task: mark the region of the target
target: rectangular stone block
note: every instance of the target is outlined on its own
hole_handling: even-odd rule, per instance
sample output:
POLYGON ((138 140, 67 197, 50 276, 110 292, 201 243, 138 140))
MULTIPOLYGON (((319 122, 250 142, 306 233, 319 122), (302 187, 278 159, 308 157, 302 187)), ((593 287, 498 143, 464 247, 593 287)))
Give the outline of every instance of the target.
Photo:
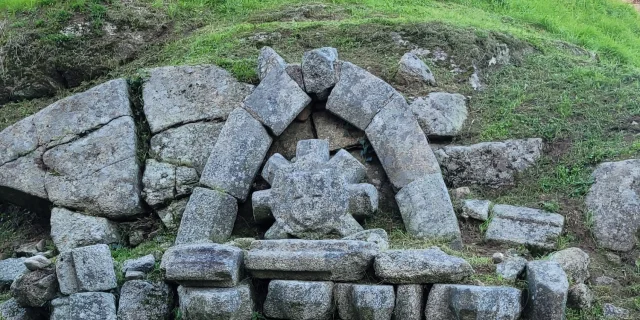
POLYGON ((242 271, 241 268, 243 261, 243 251, 238 248, 225 245, 205 243, 182 245, 172 247, 164 253, 161 264, 161 269, 165 270, 165 280, 174 281, 186 286, 191 286, 200 287, 204 286, 219 287, 233 287, 240 281, 242 271))
POLYGON ((449 255, 444 252, 437 247, 419 250, 388 250, 381 253, 375 258, 374 268, 377 276, 381 278, 384 282, 398 284, 414 284, 445 283, 458 282, 469 276, 474 272, 470 264, 461 258, 449 255))
POLYGON ((411 285, 401 285, 397 286, 395 307, 393 317, 394 320, 422 320, 425 300, 424 297, 424 289, 422 285, 409 284, 411 285))
POLYGON ((557 238, 561 235, 564 223, 564 217, 561 215, 540 210, 529 208, 506 205, 495 205, 493 208, 493 217, 489 225, 485 236, 487 240, 524 245, 539 249, 552 249, 555 247, 557 238))
POLYGON ((319 320, 328 320, 332 318, 333 312, 333 282, 299 281, 274 280, 269 283, 268 294, 264 306, 264 312, 267 317, 279 319, 302 320, 310 319, 319 320))
POLYGON ((387 285, 364 285, 344 283, 334 284, 334 299, 340 320, 361 320, 368 319, 391 320, 396 300, 393 286, 387 285))
POLYGON ((190 198, 182 218, 175 242, 176 245, 201 242, 210 242, 222 243, 227 241, 232 232, 236 217, 238 208, 236 199, 226 193, 204 188, 196 188, 190 198))
POLYGON ((568 296, 569 284, 566 273, 558 262, 554 261, 549 261, 539 260, 527 262, 526 273, 526 277, 529 293, 526 307, 523 318, 525 319, 548 320, 561 320, 565 318, 565 312, 568 296))
POLYGON ((521 301, 521 291, 515 288, 507 287, 490 287, 462 285, 435 284, 430 291, 425 311, 426 319, 493 319, 516 320, 520 318, 522 308, 521 301))
POLYGON ((199 288, 182 286, 178 287, 178 294, 180 302, 180 309, 183 319, 196 320, 251 320, 253 315, 254 307, 253 294, 253 290, 250 284, 244 283, 232 288, 199 288))
POLYGON ((51 320, 116 320, 116 300, 114 295, 110 293, 96 292, 86 292, 73 294, 67 297, 62 297, 51 301, 52 310, 51 320))
POLYGON ((83 292, 93 292, 110 290, 117 287, 117 283, 113 260, 108 246, 104 244, 100 244, 73 249, 72 252, 71 251, 79 290, 83 292))

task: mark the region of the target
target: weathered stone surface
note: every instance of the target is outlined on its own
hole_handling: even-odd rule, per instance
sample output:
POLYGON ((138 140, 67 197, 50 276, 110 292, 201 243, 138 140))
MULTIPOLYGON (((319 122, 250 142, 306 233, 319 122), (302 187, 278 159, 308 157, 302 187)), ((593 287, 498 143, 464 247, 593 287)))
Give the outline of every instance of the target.
POLYGON ((195 320, 247 320, 252 319, 254 305, 252 289, 249 284, 245 283, 232 288, 202 288, 186 287, 182 286, 178 287, 178 294, 180 302, 180 310, 184 319, 195 320))
POLYGON ((37 320, 42 319, 43 315, 32 309, 23 308, 12 298, 0 304, 0 319, 7 320, 37 320))
POLYGON ((35 271, 38 270, 43 269, 51 265, 51 261, 49 259, 42 255, 35 255, 37 256, 30 257, 26 259, 25 259, 24 263, 27 269, 31 271, 35 271))
POLYGON ((173 296, 173 292, 165 282, 151 282, 138 280, 126 281, 120 291, 120 297, 117 315, 119 320, 166 320, 170 319, 173 296))
POLYGON ((467 199, 462 202, 462 212, 461 216, 464 218, 471 218, 482 221, 486 221, 489 217, 489 210, 491 205, 491 201, 487 200, 483 200, 467 199))
POLYGON ((59 252, 64 252, 79 247, 97 244, 106 244, 115 243, 120 240, 120 234, 115 223, 110 221, 105 218, 89 216, 62 208, 53 208, 50 221, 51 225, 51 237, 59 252))
POLYGON ((24 264, 25 258, 10 258, 8 259, 0 260, 0 287, 6 287, 10 286, 17 277, 24 273, 28 271, 28 270, 24 264))
POLYGON ((365 135, 363 131, 356 128, 326 111, 314 112, 312 118, 318 139, 323 139, 329 141, 330 151, 356 146, 360 144, 360 141, 365 135))
POLYGON ((435 86, 436 82, 433 74, 427 65, 413 52, 408 52, 403 55, 398 65, 398 70, 396 76, 398 82, 408 85, 412 85, 419 84, 417 85, 427 84, 435 86))
POLYGON ((117 283, 114 268, 114 263, 108 246, 104 244, 99 244, 73 249, 71 252, 73 259, 74 267, 78 285, 80 291, 84 292, 99 291, 106 291, 117 287, 117 283))
POLYGON ((355 281, 363 278, 367 269, 372 265, 374 257, 379 252, 376 244, 362 241, 344 240, 261 240, 253 242, 246 256, 245 263, 246 268, 254 278, 270 279, 305 280, 355 281))
POLYGON ((605 303, 603 306, 603 316, 607 319, 630 319, 629 317, 630 313, 629 310, 620 307, 616 307, 616 306, 610 303, 605 303))
POLYGON ((541 157, 543 145, 542 139, 536 138, 535 139, 513 140, 507 140, 503 142, 486 142, 468 146, 447 146, 435 151, 435 155, 442 169, 443 175, 447 183, 455 187, 470 185, 481 185, 495 187, 515 184, 514 176, 530 167, 541 157))
POLYGON ((176 183, 175 170, 175 166, 171 164, 159 162, 152 159, 146 161, 144 174, 142 179, 143 189, 142 195, 147 203, 152 206, 162 205, 167 200, 173 199, 176 183))
POLYGON ((56 273, 59 285, 60 293, 67 295, 72 294, 78 292, 79 290, 73 259, 71 251, 65 251, 67 252, 62 252, 58 255, 55 266, 56 268, 56 273))
POLYGON ((524 245, 539 249, 554 249, 556 241, 562 232, 564 221, 564 217, 558 214, 546 212, 541 210, 507 205, 495 205, 493 208, 493 217, 489 225, 485 236, 487 240, 524 245))
POLYGON ((596 286, 603 286, 617 288, 621 287, 621 283, 617 280, 614 278, 607 276, 601 276, 594 278, 596 279, 591 280, 591 283, 596 286))
POLYGON ((173 66, 157 68, 150 70, 150 77, 143 86, 144 111, 152 132, 157 133, 174 125, 204 120, 225 119, 233 109, 241 106, 244 99, 254 89, 251 85, 240 83, 229 73, 223 69, 216 66, 206 65, 204 66, 173 66))
POLYGON ((367 175, 367 170, 363 164, 344 149, 340 149, 329 161, 329 165, 333 167, 338 169, 344 175, 347 182, 353 184, 360 183, 364 181, 367 175))
POLYGON ((50 320, 116 320, 116 300, 114 294, 99 292, 75 293, 69 296, 56 299, 51 302, 53 311, 50 320))
POLYGON ((598 166, 592 175, 595 181, 586 197, 586 207, 592 215, 594 237, 599 246, 612 250, 623 251, 629 251, 637 244, 636 235, 640 227, 640 185, 638 181, 640 177, 640 159, 632 159, 624 161, 603 163, 598 166))
POLYGON ((515 288, 505 287, 488 287, 461 285, 435 284, 430 291, 425 311, 426 319, 495 319, 514 320, 519 319, 522 310, 521 299, 521 291, 515 288))
POLYGON ((465 97, 460 94, 453 94, 442 92, 430 93, 426 98, 419 98, 409 105, 409 109, 412 111, 425 134, 429 136, 440 137, 458 136, 461 131, 468 114, 466 104, 465 97))
POLYGON ((448 283, 457 282, 471 275, 474 271, 469 263, 462 258, 451 256, 436 247, 431 248, 422 250, 390 250, 382 252, 376 257, 374 264, 376 275, 386 282, 395 284, 440 283, 448 283))
POLYGON ((164 254, 162 259, 161 268, 165 270, 165 278, 171 281, 175 281, 183 285, 196 286, 232 287, 236 285, 240 279, 242 270, 243 256, 242 250, 238 248, 224 245, 203 243, 201 244, 192 244, 175 246, 168 249, 164 254))
POLYGON ((29 116, 19 121, 0 132, 0 150, 5 150, 0 156, 0 166, 1 166, 8 162, 13 161, 36 150, 39 145, 38 137, 36 131, 36 127, 34 121, 34 116, 29 116))
POLYGON ((461 201, 467 199, 472 193, 469 187, 460 187, 453 190, 451 195, 454 200, 461 201))
POLYGON ((125 274, 125 280, 141 280, 145 279, 146 275, 144 272, 138 271, 126 271, 125 274))
POLYGON ((250 95, 245 99, 244 104, 245 109, 266 126, 277 136, 281 134, 304 108, 311 102, 311 99, 283 69, 275 69, 267 75, 250 95))
POLYGON ((335 65, 338 59, 338 51, 334 48, 328 47, 324 47, 305 52, 303 55, 302 64, 303 79, 306 91, 309 93, 313 93, 320 97, 326 97, 328 92, 337 82, 337 73, 335 65))
MULTIPOLYGON (((298 84, 300 88, 306 92, 304 84, 302 68, 300 64, 291 63, 286 65, 285 70, 290 77, 298 84)), ((298 116, 297 119, 301 121, 305 121, 311 113, 311 109, 308 105, 298 116)))
POLYGON ((590 277, 588 268, 590 262, 590 258, 588 254, 579 248, 569 248, 550 254, 550 260, 557 261, 565 272, 570 280, 575 283, 583 283, 590 277))
POLYGON ((579 283, 569 288, 568 295, 567 306, 576 309, 587 309, 591 308, 594 298, 593 294, 587 285, 583 283, 579 283))
POLYGON ((22 274, 17 278, 15 280, 11 286, 11 295, 15 298, 17 303, 23 307, 42 307, 57 296, 58 288, 58 284, 55 272, 53 269, 43 269, 41 270, 33 271, 22 274))
POLYGON ((363 285, 341 284, 342 289, 338 288, 339 293, 337 298, 339 299, 337 305, 339 314, 341 319, 348 320, 375 319, 376 320, 390 320, 394 309, 395 297, 393 286, 379 285, 363 285))
POLYGON ((214 190, 210 190, 205 188, 196 188, 190 198, 183 215, 175 242, 175 244, 182 244, 211 241, 219 243, 225 242, 231 234, 236 217, 238 208, 236 199, 226 193, 214 190))
POLYGON ((211 188, 224 191, 243 201, 246 199, 256 174, 260 167, 272 141, 264 127, 247 112, 241 108, 237 108, 232 112, 220 133, 211 153, 216 156, 210 156, 200 179, 200 183, 211 188))
POLYGON ((527 263, 527 260, 521 257, 510 257, 496 265, 496 273, 504 279, 509 280, 516 280, 523 273, 527 263))
POLYGON ((164 208, 157 211, 158 216, 159 216, 163 224, 169 229, 173 230, 177 229, 180 224, 181 219, 190 198, 186 198, 177 201, 173 201, 170 205, 164 208))
POLYGON ((287 159, 295 158, 297 142, 303 140, 314 139, 313 125, 311 121, 306 121, 302 122, 294 121, 285 129, 281 135, 274 139, 273 143, 267 154, 270 157, 276 154, 280 154, 287 159))
POLYGON ((121 268, 122 272, 133 271, 149 272, 152 271, 155 265, 155 260, 154 255, 150 254, 148 255, 133 259, 125 260, 121 268))
POLYGON ((195 168, 198 173, 202 172, 213 147, 224 124, 223 122, 208 122, 189 123, 175 128, 171 128, 156 134, 150 139, 150 156, 160 161, 170 163, 177 165, 195 168))
POLYGON ((393 320, 422 320, 425 299, 424 298, 424 289, 422 285, 413 285, 401 285, 397 286, 396 295, 395 307, 393 315, 393 320))
POLYGON ((526 278, 528 285, 529 294, 524 315, 526 319, 564 319, 565 311, 567 300, 569 285, 566 275, 559 263, 552 261, 532 261, 527 263, 527 274, 526 278))
POLYGON ((92 214, 109 218, 120 218, 135 215, 142 211, 140 197, 139 169, 136 157, 136 142, 135 125, 131 117, 121 117, 110 122, 99 129, 75 141, 60 145, 46 151, 43 155, 42 161, 48 169, 45 181, 47 192, 50 200, 57 205, 88 212, 92 214))
POLYGON ((327 102, 326 109, 350 123, 361 130, 365 130, 369 125, 376 114, 387 105, 393 95, 399 95, 391 86, 382 80, 363 69, 349 62, 341 62, 339 79, 329 97, 327 102))
POLYGON ((389 243, 388 235, 384 229, 368 229, 348 236, 341 239, 344 240, 353 240, 364 241, 368 242, 375 243, 380 251, 387 250, 389 246, 388 241, 389 243))
POLYGON ((301 320, 327 320, 332 318, 333 308, 333 282, 315 282, 274 280, 269 283, 268 293, 264 305, 264 313, 267 317, 280 319, 301 320))
MULTIPOLYGON (((2 192, 0 192, 0 196, 3 200, 11 202, 21 206, 27 207, 32 203, 34 196, 44 200, 48 198, 45 188, 45 177, 46 173, 42 165, 41 160, 44 148, 40 148, 21 157, 0 166, 0 188, 2 188, 2 192), (23 194, 27 194, 26 198, 23 194)), ((43 201, 45 206, 49 204, 43 201)))
POLYGON ((273 70, 278 69, 285 69, 287 65, 286 61, 272 48, 267 46, 261 48, 258 58, 257 68, 257 72, 258 76, 261 81, 273 70))
POLYGON ((395 98, 374 117, 372 122, 365 130, 366 134, 372 145, 390 180, 396 189, 400 189, 417 180, 424 179, 426 175, 440 173, 439 165, 429 145, 426 137, 420 128, 416 120, 407 108, 404 98, 397 93, 395 98))
POLYGON ((396 200, 407 232, 413 236, 421 238, 440 241, 443 240, 450 241, 454 247, 461 247, 462 244, 461 235, 456 216, 446 187, 439 172, 431 174, 424 174, 423 179, 414 181, 400 190, 396 195, 396 200))

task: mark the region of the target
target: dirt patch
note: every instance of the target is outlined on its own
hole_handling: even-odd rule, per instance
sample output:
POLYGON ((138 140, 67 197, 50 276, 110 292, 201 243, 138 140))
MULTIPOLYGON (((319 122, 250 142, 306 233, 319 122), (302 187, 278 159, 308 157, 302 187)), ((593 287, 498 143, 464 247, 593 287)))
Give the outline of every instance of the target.
POLYGON ((564 139, 559 139, 552 142, 546 145, 546 149, 544 153, 546 155, 555 163, 559 162, 563 156, 569 152, 573 145, 573 142, 568 138, 562 138, 564 139))

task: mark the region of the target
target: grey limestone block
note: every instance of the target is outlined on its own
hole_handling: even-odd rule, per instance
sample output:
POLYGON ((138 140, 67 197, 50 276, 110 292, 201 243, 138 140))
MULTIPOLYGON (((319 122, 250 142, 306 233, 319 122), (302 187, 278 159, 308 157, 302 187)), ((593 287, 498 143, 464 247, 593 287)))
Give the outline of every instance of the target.
POLYGON ((276 172, 282 169, 287 167, 291 164, 285 157, 278 153, 275 154, 268 158, 268 159, 264 166, 261 176, 272 186, 275 176, 276 172))
POLYGON ((558 214, 546 212, 541 210, 507 205, 495 205, 493 208, 493 217, 486 231, 485 238, 492 241, 509 243, 529 246, 538 249, 552 249, 555 247, 557 238, 561 235, 564 224, 564 217, 558 214))
POLYGON ((363 320, 367 319, 378 320, 391 320, 394 309, 395 301, 395 295, 393 286, 383 285, 372 285, 342 284, 335 284, 334 295, 339 315, 342 320, 363 320))
POLYGON ((474 273, 474 270, 468 262, 461 258, 449 255, 436 247, 419 250, 388 250, 380 253, 376 258, 374 264, 374 268, 377 276, 381 278, 384 282, 398 284, 454 283, 460 281, 474 273))
MULTIPOLYGON (((300 88, 306 92, 305 87, 303 76, 302 68, 300 64, 294 63, 290 63, 286 65, 285 69, 288 75, 298 84, 300 88)), ((305 121, 309 116, 311 114, 311 110, 309 106, 302 111, 297 119, 301 121, 305 121)))
POLYGON ((62 208, 53 208, 50 221, 51 227, 51 237, 55 245, 59 252, 64 252, 79 247, 97 244, 109 244, 118 242, 120 239, 120 233, 115 223, 105 218, 89 216, 62 208))
POLYGON ((264 312, 267 317, 280 319, 301 320, 328 320, 332 318, 333 312, 333 282, 327 282, 295 281, 285 280, 272 280, 269 284, 268 292, 264 306, 264 312))
POLYGON ((340 170, 346 178, 347 182, 355 184, 356 183, 360 183, 364 181, 366 177, 366 169, 364 165, 354 157, 347 151, 341 148, 329 161, 330 165, 340 170))
POLYGON ((125 260, 122 266, 122 272, 133 271, 140 271, 146 273, 152 271, 155 265, 155 257, 151 254, 149 254, 138 258, 125 260))
POLYGON ((34 115, 25 118, 0 131, 0 149, 5 151, 0 156, 0 167, 7 163, 15 160, 36 150, 39 146, 39 142, 34 121, 34 115))
POLYGON ((594 299, 594 295, 591 290, 587 285, 583 283, 579 283, 574 285, 569 288, 567 302, 567 306, 576 309, 588 309, 592 307, 594 299))
POLYGON ((374 258, 378 252, 378 248, 375 243, 351 240, 259 240, 253 242, 245 257, 245 267, 254 278, 265 279, 335 281, 355 281, 363 278, 367 269, 372 265, 374 258))
POLYGON ((178 282, 182 285, 189 286, 233 287, 241 280, 243 259, 243 251, 238 248, 226 245, 205 243, 180 245, 169 248, 164 254, 161 263, 161 269, 165 270, 165 278, 170 281, 178 282))
POLYGON ((302 64, 301 66, 305 88, 308 93, 313 93, 321 97, 326 97, 327 93, 337 82, 337 72, 335 64, 338 60, 338 53, 336 49, 331 47, 324 47, 308 51, 303 54, 302 64))
POLYGON ((194 191, 190 198, 182 217, 175 242, 175 245, 191 243, 213 241, 211 242, 221 243, 225 242, 231 234, 235 221, 238 209, 237 202, 235 198, 223 192, 198 187, 194 191))
POLYGON ((51 303, 53 309, 50 320, 117 320, 116 305, 116 300, 114 295, 110 293, 98 292, 86 292, 73 294, 67 297, 63 297, 55 299, 51 303))
POLYGON ((426 319, 494 319, 515 320, 519 319, 522 311, 521 298, 522 293, 519 289, 508 287, 492 287, 446 284, 435 284, 429 293, 425 313, 426 319))
POLYGON ((489 213, 491 205, 491 201, 487 200, 466 199, 462 201, 462 212, 461 216, 464 218, 471 218, 482 221, 486 221, 489 217, 489 213))
POLYGON ((258 55, 257 70, 258 78, 262 81, 272 70, 279 69, 285 69, 287 65, 286 61, 272 48, 268 46, 265 46, 260 49, 259 57, 258 55))
POLYGON ((104 244, 98 244, 89 246, 77 248, 61 253, 56 262, 56 273, 60 289, 63 294, 68 295, 80 292, 85 292, 106 291, 117 287, 117 283, 113 260, 108 246, 104 244))
POLYGON ((529 292, 525 313, 524 311, 523 318, 528 319, 544 320, 551 319, 565 319, 565 310, 568 297, 569 283, 566 274, 559 263, 555 261, 528 261, 526 269, 526 278, 529 292))
POLYGON ((287 73, 284 69, 274 69, 268 74, 248 97, 244 100, 244 108, 267 127, 277 136, 281 134, 304 108, 311 102, 311 99, 287 73))
POLYGON ((574 247, 561 250, 553 253, 549 256, 550 260, 558 261, 570 280, 574 283, 583 283, 590 277, 589 270, 590 258, 588 254, 579 248, 574 247))
POLYGON ((408 52, 403 55, 398 65, 398 70, 396 76, 398 82, 408 85, 412 85, 416 84, 420 85, 427 84, 433 86, 437 85, 433 74, 427 65, 413 52, 408 52))
POLYGON ((430 137, 449 137, 459 135, 467 118, 468 114, 466 104, 466 100, 464 96, 460 94, 454 94, 443 92, 435 92, 430 94, 426 97, 417 99, 409 105, 409 109, 413 112, 421 127, 425 134, 430 137))
MULTIPOLYGON (((43 167, 39 164, 42 158, 45 148, 41 147, 23 156, 8 162, 0 166, 0 187, 29 195, 44 199, 49 199, 45 187, 45 180, 46 172, 43 167)), ((3 194, 8 192, 3 192, 0 196, 6 201, 16 202, 16 198, 3 194)), ((23 205, 24 203, 15 202, 20 205, 23 205)))
POLYGON ((144 272, 140 271, 126 271, 124 276, 125 280, 129 281, 130 280, 141 280, 145 279, 146 275, 144 272))
POLYGON ((119 320, 166 320, 170 319, 173 300, 173 291, 165 282, 154 282, 139 280, 132 280, 124 283, 120 291, 120 296, 117 314, 119 320))
POLYGON ((27 258, 7 258, 9 259, 0 260, 0 288, 5 287, 9 287, 17 277, 24 273, 28 271, 24 263, 27 258))
POLYGON ((145 198, 146 203, 154 207, 159 207, 176 198, 191 194, 195 185, 197 185, 199 178, 197 172, 194 168, 181 166, 176 166, 172 164, 157 161, 149 158, 146 162, 145 169, 142 180, 143 188, 142 196, 145 198))
POLYGON ((42 307, 55 298, 58 294, 58 283, 54 269, 47 269, 37 270, 21 274, 11 285, 11 296, 15 298, 19 305, 23 307, 42 307))
POLYGON ((503 278, 507 280, 515 280, 522 275, 526 266, 527 262, 526 258, 519 257, 510 257, 501 262, 497 264, 496 269, 496 273, 503 278))
POLYGON ((409 284, 406 285, 398 285, 396 289, 396 298, 395 307, 393 315, 393 320, 423 320, 423 312, 425 304, 425 297, 423 285, 409 284))
POLYGON ((222 190, 243 201, 246 199, 256 174, 260 167, 272 141, 265 128, 245 110, 240 107, 231 112, 227 121, 222 129, 214 147, 208 160, 200 179, 200 183, 213 189, 222 190))
POLYGON ((378 209, 378 192, 375 186, 367 183, 362 183, 358 184, 352 184, 347 186, 347 191, 349 194, 349 199, 348 212, 352 214, 355 218, 360 220, 365 218, 372 217, 378 209))
POLYGON ((162 209, 157 210, 157 214, 166 228, 173 230, 178 229, 182 215, 185 210, 189 200, 189 198, 185 198, 175 201, 171 202, 168 206, 162 209))
POLYGON ((230 288, 204 288, 188 287, 182 286, 178 287, 178 294, 180 302, 180 310, 184 319, 195 320, 251 320, 255 310, 253 287, 247 283, 242 283, 237 286, 230 288))
POLYGON ((67 251, 65 252, 61 252, 57 258, 55 266, 56 268, 56 273, 59 285, 60 292, 65 295, 69 295, 74 293, 79 292, 79 288, 74 265, 73 258, 71 251, 67 251))

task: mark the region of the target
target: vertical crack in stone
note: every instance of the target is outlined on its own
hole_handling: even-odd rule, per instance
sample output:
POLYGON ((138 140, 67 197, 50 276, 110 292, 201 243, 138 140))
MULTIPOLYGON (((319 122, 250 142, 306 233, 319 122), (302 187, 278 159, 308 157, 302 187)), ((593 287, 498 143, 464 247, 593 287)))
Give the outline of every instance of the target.
MULTIPOLYGON (((143 84, 145 79, 142 76, 138 75, 128 80, 129 88, 130 104, 136 132, 136 155, 140 171, 139 180, 140 190, 142 190, 142 179, 145 169, 146 163, 150 150, 150 141, 152 136, 151 129, 144 112, 143 89, 143 84)), ((146 212, 150 207, 140 193, 140 199, 146 212)))

